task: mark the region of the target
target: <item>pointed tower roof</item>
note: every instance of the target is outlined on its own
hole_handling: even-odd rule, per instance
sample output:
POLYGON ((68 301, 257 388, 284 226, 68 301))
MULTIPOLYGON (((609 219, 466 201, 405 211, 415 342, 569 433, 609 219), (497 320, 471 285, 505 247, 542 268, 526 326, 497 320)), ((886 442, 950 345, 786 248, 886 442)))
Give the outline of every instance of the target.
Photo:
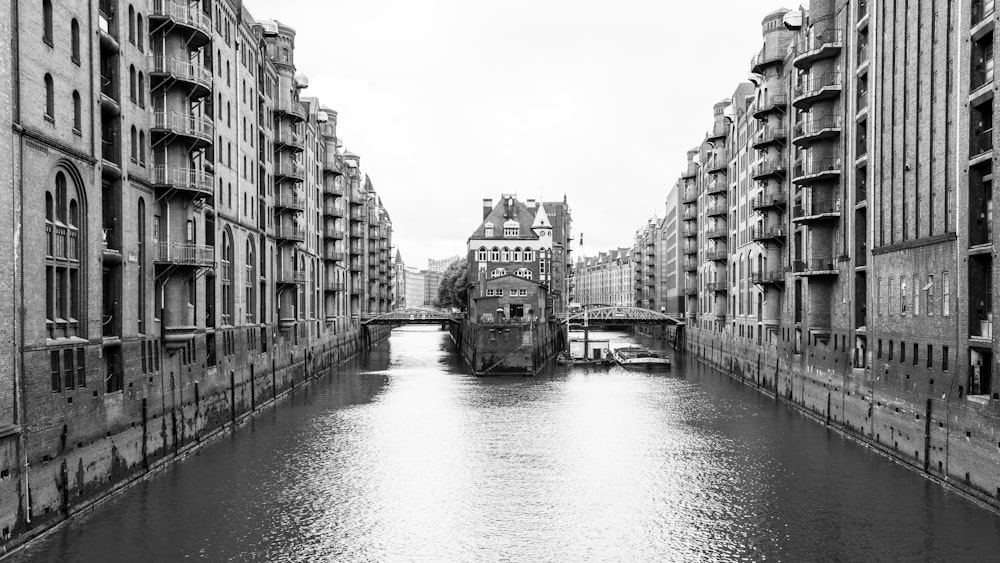
POLYGON ((532 229, 546 228, 550 228, 552 227, 549 219, 544 207, 544 204, 540 203, 538 205, 538 209, 535 215, 534 220, 532 224, 532 229))
POLYGON ((397 247, 394 263, 400 265, 405 265, 405 264, 401 256, 401 254, 398 248, 397 247))

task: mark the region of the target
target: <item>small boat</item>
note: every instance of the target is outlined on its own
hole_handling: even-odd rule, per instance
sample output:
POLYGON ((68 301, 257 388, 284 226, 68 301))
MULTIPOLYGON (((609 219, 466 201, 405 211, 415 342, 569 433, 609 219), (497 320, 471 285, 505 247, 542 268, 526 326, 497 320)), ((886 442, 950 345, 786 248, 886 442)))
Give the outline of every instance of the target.
POLYGON ((610 341, 601 339, 587 339, 571 338, 570 343, 569 350, 559 354, 556 359, 556 363, 562 365, 609 365, 614 363, 610 350, 610 341))
POLYGON ((612 354, 616 362, 623 367, 665 368, 669 368, 671 364, 670 360, 666 355, 662 355, 651 351, 645 348, 637 346, 630 346, 615 349, 612 354))

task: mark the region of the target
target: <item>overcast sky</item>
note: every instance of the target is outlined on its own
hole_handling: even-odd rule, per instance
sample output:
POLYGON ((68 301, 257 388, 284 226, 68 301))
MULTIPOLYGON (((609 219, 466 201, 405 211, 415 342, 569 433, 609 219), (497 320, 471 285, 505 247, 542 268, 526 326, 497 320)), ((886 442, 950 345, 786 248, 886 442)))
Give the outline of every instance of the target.
POLYGON ((631 243, 636 229, 654 214, 663 215, 666 192, 683 168, 686 150, 696 145, 711 124, 712 103, 727 97, 748 76, 750 58, 762 47, 760 20, 782 4, 767 0, 676 2, 660 0, 510 0, 490 3, 466 0, 244 0, 254 19, 276 19, 296 29, 296 67, 311 79, 306 94, 339 111, 339 133, 345 148, 357 154, 392 216, 395 241, 408 265, 426 268, 426 259, 464 254, 467 237, 480 223, 482 198, 498 199, 501 193, 515 193, 522 199, 561 200, 565 193, 572 209, 574 235, 584 234, 584 254, 631 243))

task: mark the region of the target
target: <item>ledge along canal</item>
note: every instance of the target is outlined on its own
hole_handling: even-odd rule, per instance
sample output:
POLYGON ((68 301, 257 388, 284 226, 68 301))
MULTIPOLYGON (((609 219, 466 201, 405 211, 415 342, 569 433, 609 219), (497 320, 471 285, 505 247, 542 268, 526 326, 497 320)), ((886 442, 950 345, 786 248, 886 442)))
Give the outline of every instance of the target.
MULTIPOLYGON (((475 378, 461 362, 447 333, 432 327, 397 328, 387 342, 311 385, 243 427, 48 534, 11 557, 11 561, 301 561, 484 560, 545 561, 610 560, 889 560, 988 561, 1000 554, 1000 516, 937 485, 710 368, 679 355, 671 372, 626 371, 618 367, 570 368, 553 366, 536 377, 475 378)), ((604 333, 621 344, 637 341, 622 333, 604 333)))

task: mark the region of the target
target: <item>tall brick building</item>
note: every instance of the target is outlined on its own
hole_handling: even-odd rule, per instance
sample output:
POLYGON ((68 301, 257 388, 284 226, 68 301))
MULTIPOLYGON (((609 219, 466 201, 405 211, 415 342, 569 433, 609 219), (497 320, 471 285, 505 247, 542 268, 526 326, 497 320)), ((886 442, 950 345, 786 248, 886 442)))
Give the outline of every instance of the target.
POLYGON ((0 351, 0 489, 0 526, 4 539, 52 520, 198 438, 366 344, 357 320, 361 313, 388 311, 392 302, 391 219, 356 156, 341 150, 336 112, 303 95, 309 81, 296 71, 294 30, 280 23, 254 20, 236 0, 61 2, 19 2, 0 17, 0 31, 11 40, 0 45, 0 119, 10 123, 0 139, 0 209, 6 214, 0 247, 11 259, 0 266, 1 313, 0 351))
POLYGON ((1000 471, 996 462, 1000 385, 993 373, 1000 345, 994 337, 993 292, 999 281, 993 267, 995 231, 992 197, 995 86, 993 67, 996 14, 993 1, 896 3, 872 1, 812 0, 809 10, 773 12, 762 21, 763 46, 750 62, 751 83, 739 85, 731 97, 715 105, 710 132, 688 155, 688 163, 676 185, 681 192, 680 227, 689 350, 785 397, 902 460, 946 480, 992 504, 1000 505, 1000 471))

